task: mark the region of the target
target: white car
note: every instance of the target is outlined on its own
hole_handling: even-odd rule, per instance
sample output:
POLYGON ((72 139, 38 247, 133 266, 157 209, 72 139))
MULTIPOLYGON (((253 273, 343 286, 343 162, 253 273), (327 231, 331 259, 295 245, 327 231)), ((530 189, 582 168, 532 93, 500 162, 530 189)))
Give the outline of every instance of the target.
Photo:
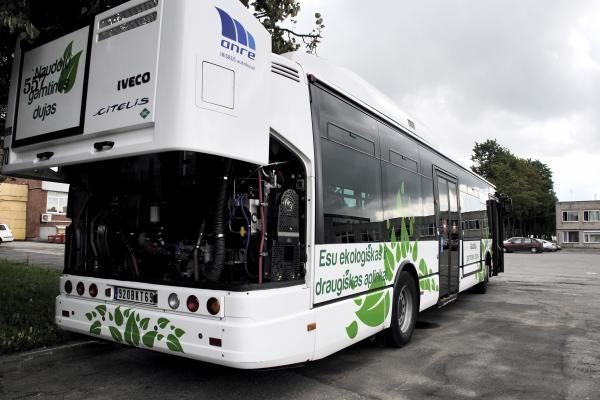
POLYGON ((7 224, 0 224, 0 243, 5 242, 10 242, 14 240, 12 232, 7 224))
POLYGON ((553 242, 547 240, 539 239, 538 240, 542 242, 544 250, 545 251, 557 251, 561 249, 559 245, 553 242))

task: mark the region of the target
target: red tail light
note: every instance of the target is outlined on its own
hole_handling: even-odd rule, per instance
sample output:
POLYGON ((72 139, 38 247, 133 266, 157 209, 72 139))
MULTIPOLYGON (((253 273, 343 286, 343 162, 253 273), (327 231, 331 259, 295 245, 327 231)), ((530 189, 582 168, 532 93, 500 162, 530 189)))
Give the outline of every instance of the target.
POLYGON ((91 297, 96 297, 98 293, 98 289, 96 285, 92 283, 89 287, 89 293, 91 297))
POLYGON ((187 306, 188 310, 192 312, 196 312, 199 308, 199 302, 196 296, 192 295, 190 295, 187 299, 187 306))
POLYGON ((77 292, 80 296, 84 294, 85 288, 83 283, 79 281, 76 287, 77 292))

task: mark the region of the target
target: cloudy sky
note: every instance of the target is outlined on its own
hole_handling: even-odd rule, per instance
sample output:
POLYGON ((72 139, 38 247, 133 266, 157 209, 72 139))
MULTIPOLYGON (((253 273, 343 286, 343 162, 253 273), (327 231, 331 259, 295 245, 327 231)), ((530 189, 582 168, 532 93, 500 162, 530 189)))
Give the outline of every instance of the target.
POLYGON ((468 165, 474 142, 494 138, 519 157, 540 159, 553 170, 556 193, 560 201, 600 199, 600 30, 600 1, 488 0, 421 0, 417 1, 301 0, 302 12, 297 31, 311 24, 315 10, 321 12, 326 24, 323 40, 318 49, 319 56, 355 71, 389 96, 402 108, 434 132, 426 138, 448 154, 468 165))

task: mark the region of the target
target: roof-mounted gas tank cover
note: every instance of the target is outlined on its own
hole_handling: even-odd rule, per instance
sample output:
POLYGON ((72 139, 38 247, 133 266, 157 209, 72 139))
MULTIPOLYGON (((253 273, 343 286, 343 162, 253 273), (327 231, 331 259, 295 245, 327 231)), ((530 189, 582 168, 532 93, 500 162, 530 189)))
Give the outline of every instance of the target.
POLYGON ((17 43, 12 74, 4 143, 4 173, 35 176, 44 168, 135 155, 175 150, 197 151, 262 164, 268 163, 268 141, 269 79, 271 60, 271 36, 239 1, 153 0, 130 1, 96 16, 92 23, 59 38, 42 43, 17 43))

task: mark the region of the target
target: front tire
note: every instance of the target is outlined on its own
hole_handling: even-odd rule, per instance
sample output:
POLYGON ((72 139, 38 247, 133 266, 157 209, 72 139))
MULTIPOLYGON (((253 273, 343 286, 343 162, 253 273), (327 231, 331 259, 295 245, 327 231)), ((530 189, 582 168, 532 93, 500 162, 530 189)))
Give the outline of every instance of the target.
POLYGON ((413 334, 416 322, 418 310, 418 303, 416 283, 411 274, 405 271, 401 271, 394 285, 392 309, 392 317, 391 325, 387 333, 387 339, 386 343, 391 347, 402 347, 409 342, 413 334))

